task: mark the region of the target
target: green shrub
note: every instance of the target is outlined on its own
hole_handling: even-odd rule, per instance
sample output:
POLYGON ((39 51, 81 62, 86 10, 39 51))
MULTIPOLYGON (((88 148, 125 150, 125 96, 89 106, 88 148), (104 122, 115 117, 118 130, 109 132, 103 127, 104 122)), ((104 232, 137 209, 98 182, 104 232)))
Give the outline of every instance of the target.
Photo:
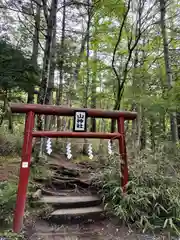
POLYGON ((21 131, 15 131, 14 134, 9 133, 8 130, 6 130, 5 126, 0 128, 0 155, 3 156, 8 156, 16 154, 21 154, 21 152, 23 141, 23 135, 21 131))
POLYGON ((126 194, 122 193, 119 170, 117 166, 119 162, 119 158, 115 158, 108 162, 104 169, 98 177, 99 183, 102 187, 102 191, 105 199, 107 208, 113 211, 114 214, 120 219, 128 224, 132 224, 139 228, 143 229, 143 231, 150 230, 154 231, 156 229, 171 229, 179 234, 178 226, 180 221, 180 166, 179 157, 174 154, 167 154, 163 148, 154 153, 150 152, 150 150, 143 153, 131 162, 129 165, 130 176, 126 194))
POLYGON ((24 240, 25 239, 23 234, 17 234, 13 232, 10 230, 5 230, 7 231, 0 232, 0 237, 2 237, 8 240, 24 240))
POLYGON ((16 197, 17 187, 15 183, 1 182, 0 185, 0 226, 5 226, 12 222, 13 213, 15 206, 16 197))

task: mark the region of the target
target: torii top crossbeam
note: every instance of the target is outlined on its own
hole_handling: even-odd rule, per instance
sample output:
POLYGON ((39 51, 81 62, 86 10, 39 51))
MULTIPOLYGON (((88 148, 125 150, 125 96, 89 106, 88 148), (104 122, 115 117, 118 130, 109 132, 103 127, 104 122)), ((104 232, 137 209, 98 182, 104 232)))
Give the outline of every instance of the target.
POLYGON ((71 108, 64 107, 51 105, 31 104, 25 104, 11 103, 10 106, 12 112, 15 113, 26 113, 31 111, 35 113, 36 114, 50 115, 67 116, 74 116, 74 112, 77 111, 81 111, 83 110, 87 112, 88 117, 102 118, 106 118, 117 119, 123 116, 124 120, 133 120, 137 117, 137 113, 136 112, 122 111, 115 111, 96 109, 89 109, 85 108, 81 109, 71 108))

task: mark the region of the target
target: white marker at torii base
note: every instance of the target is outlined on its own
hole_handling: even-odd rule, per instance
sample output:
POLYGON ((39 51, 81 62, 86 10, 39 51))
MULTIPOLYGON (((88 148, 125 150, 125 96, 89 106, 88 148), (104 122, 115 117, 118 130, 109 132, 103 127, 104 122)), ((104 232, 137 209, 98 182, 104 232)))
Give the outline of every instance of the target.
POLYGON ((47 153, 50 155, 52 152, 52 145, 51 140, 49 137, 47 140, 46 147, 47 153))
POLYGON ((70 159, 72 158, 71 147, 71 143, 68 143, 66 147, 66 150, 67 158, 70 159))

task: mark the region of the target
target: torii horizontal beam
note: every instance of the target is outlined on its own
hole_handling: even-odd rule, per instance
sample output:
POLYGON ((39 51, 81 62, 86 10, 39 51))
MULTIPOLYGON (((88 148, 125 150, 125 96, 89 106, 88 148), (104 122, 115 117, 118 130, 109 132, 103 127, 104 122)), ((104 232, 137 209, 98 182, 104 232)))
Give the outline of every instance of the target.
POLYGON ((82 109, 70 108, 58 106, 50 105, 32 104, 28 104, 10 103, 10 106, 12 113, 27 113, 31 111, 35 113, 36 114, 50 115, 65 116, 74 116, 74 112, 77 111, 82 111, 82 110, 87 112, 87 116, 89 117, 100 118, 104 118, 117 119, 123 116, 124 120, 132 120, 136 119, 137 115, 137 113, 136 112, 122 111, 113 111, 109 110, 93 109, 84 108, 82 109))

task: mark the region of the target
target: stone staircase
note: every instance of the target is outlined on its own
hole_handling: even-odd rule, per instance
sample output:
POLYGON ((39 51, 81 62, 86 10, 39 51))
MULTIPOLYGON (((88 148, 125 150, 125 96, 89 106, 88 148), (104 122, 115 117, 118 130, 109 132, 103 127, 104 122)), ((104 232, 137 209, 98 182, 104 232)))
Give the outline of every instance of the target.
MULTIPOLYGON (((79 218, 91 220, 95 220, 102 216, 103 216, 104 210, 101 196, 98 196, 96 191, 92 190, 91 181, 92 181, 91 176, 92 169, 88 165, 88 163, 84 164, 80 163, 80 164, 75 163, 72 161, 67 161, 66 157, 59 156, 56 152, 47 158, 48 166, 53 172, 53 174, 50 185, 48 183, 46 180, 40 182, 44 184, 44 189, 41 189, 41 193, 37 200, 41 205, 41 203, 48 204, 53 210, 50 215, 50 219, 62 219, 62 221, 71 218, 79 218)), ((35 180, 38 181, 38 179, 35 180)))
POLYGON ((100 217, 103 217, 104 210, 101 197, 96 195, 90 194, 83 195, 82 193, 80 194, 77 193, 75 196, 74 192, 70 193, 65 190, 61 190, 61 194, 65 196, 59 196, 59 194, 50 196, 51 195, 42 195, 38 202, 39 203, 47 204, 51 206, 53 210, 49 217, 52 219, 61 219, 63 224, 63 220, 71 219, 73 218, 77 220, 78 219, 87 219, 91 221, 94 221, 100 217))

